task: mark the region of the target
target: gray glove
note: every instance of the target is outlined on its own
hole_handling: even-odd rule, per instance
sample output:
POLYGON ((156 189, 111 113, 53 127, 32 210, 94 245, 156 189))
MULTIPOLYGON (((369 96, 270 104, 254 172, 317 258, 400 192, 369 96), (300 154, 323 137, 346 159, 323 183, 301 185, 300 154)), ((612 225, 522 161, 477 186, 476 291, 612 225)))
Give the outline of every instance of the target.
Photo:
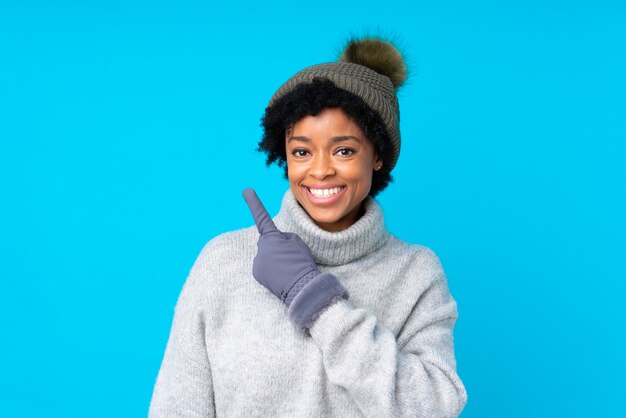
POLYGON ((319 311, 330 304, 335 298, 348 297, 347 291, 332 274, 320 272, 308 247, 297 234, 281 232, 275 225, 265 208, 254 191, 249 188, 243 191, 243 195, 256 223, 260 235, 257 245, 258 249, 253 264, 253 275, 257 281, 268 289, 290 307, 289 316, 301 329, 307 328, 316 317, 319 311), (301 293, 301 297, 295 299, 301 293))

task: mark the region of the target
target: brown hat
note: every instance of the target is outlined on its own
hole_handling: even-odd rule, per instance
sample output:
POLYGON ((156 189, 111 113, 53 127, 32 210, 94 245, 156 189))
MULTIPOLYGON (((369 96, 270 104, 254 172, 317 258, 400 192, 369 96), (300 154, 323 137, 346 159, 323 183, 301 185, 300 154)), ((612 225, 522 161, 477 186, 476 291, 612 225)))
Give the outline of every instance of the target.
POLYGON ((393 168, 398 160, 400 149, 399 109, 396 91, 406 81, 407 72, 406 65, 402 56, 398 49, 388 41, 373 38, 351 39, 344 49, 338 62, 319 64, 305 68, 294 75, 278 89, 270 101, 269 107, 277 100, 292 91, 297 85, 311 82, 315 78, 328 79, 338 87, 347 91, 362 99, 369 106, 378 113, 385 125, 393 150, 393 156, 390 164, 389 171, 393 168))

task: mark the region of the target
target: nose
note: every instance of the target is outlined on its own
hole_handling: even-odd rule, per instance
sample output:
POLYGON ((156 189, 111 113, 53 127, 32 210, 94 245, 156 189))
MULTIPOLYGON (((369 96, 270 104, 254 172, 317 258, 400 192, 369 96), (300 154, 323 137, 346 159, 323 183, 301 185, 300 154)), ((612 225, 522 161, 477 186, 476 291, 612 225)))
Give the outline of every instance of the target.
POLYGON ((335 174, 335 170, 333 166, 332 159, 325 155, 316 155, 312 160, 310 169, 309 174, 313 177, 317 179, 323 179, 327 177, 335 174))

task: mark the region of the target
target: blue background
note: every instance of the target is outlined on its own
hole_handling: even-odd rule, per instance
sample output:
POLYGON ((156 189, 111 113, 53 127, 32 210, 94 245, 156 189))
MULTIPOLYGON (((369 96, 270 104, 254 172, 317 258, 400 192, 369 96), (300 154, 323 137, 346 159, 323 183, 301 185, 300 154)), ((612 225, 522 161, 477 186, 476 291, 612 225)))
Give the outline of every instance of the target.
POLYGON ((254 151, 261 134, 259 119, 272 93, 293 73, 308 65, 334 60, 347 35, 376 30, 400 40, 413 73, 401 93, 403 147, 394 182, 380 197, 389 229, 401 238, 431 247, 440 256, 461 315, 454 333, 458 370, 470 396, 462 417, 626 416, 624 404, 625 380, 626 179, 626 3, 619 1, 411 1, 293 2, 110 1, 1 2, 0 15, 0 415, 6 417, 78 417, 145 416, 169 332, 174 305, 190 267, 206 241, 224 231, 250 226, 252 221, 240 194, 244 187, 253 186, 274 214, 287 185, 279 168, 264 168, 264 156, 254 151))

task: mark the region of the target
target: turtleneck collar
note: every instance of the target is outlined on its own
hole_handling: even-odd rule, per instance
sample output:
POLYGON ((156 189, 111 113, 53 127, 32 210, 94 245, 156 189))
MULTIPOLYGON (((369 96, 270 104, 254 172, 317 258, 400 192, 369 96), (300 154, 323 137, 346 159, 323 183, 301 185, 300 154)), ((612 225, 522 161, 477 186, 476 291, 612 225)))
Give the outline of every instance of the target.
POLYGON ((372 197, 368 196, 364 202, 365 214, 351 226, 343 231, 335 232, 329 232, 318 227, 307 213, 299 204, 289 188, 283 198, 281 208, 273 221, 281 231, 296 233, 309 247, 318 265, 336 266, 345 264, 362 257, 374 251, 384 244, 388 238, 389 234, 384 224, 382 208, 372 197))

